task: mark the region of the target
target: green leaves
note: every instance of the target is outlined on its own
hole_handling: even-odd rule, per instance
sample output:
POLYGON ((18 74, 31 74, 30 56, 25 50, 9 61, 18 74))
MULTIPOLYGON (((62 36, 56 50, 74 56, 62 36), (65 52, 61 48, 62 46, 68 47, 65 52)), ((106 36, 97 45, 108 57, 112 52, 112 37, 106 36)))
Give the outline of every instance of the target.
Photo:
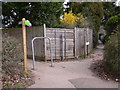
POLYGON ((82 3, 78 2, 74 2, 76 3, 72 3, 71 6, 73 13, 75 13, 77 16, 78 13, 82 13, 86 18, 87 16, 87 23, 88 23, 87 27, 92 28, 94 30, 93 35, 94 33, 93 38, 93 43, 94 45, 92 46, 96 47, 97 46, 98 38, 98 33, 102 20, 104 12, 103 9, 103 3, 101 2, 80 2, 82 3))
POLYGON ((58 2, 30 2, 32 3, 28 2, 10 2, 6 3, 3 3, 3 14, 4 18, 3 20, 3 24, 8 25, 6 24, 11 24, 7 26, 10 27, 15 27, 17 26, 18 28, 18 22, 22 20, 23 17, 31 21, 32 25, 34 26, 43 25, 44 23, 47 24, 47 27, 53 27, 57 25, 58 23, 59 25, 59 20, 60 16, 63 12, 63 8, 62 3, 58 2), (16 15, 13 14, 16 13, 16 15), (11 19, 12 21, 9 20, 11 19))
POLYGON ((106 23, 106 31, 108 36, 112 34, 111 33, 117 30, 117 28, 116 30, 117 26, 120 22, 120 14, 113 16, 108 19, 106 23))
POLYGON ((118 56, 119 52, 118 47, 119 47, 118 42, 118 36, 119 38, 118 33, 119 32, 115 33, 109 37, 109 39, 105 45, 104 59, 105 65, 106 63, 107 68, 109 71, 110 72, 115 76, 118 77, 120 76, 120 69, 118 69, 120 64, 119 55, 118 56))
POLYGON ((120 13, 119 15, 111 16, 113 17, 109 18, 106 24, 108 25, 117 24, 120 22, 120 13))

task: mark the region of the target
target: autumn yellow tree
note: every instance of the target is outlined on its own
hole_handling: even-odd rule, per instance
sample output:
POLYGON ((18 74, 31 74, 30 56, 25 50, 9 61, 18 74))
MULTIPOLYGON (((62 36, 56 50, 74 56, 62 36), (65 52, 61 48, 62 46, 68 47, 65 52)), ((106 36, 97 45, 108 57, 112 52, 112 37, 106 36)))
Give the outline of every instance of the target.
POLYGON ((66 27, 68 28, 72 28, 76 26, 77 24, 81 24, 79 23, 85 21, 85 19, 82 14, 79 13, 77 16, 72 13, 72 11, 68 12, 70 13, 64 13, 64 18, 61 19, 61 23, 66 27))

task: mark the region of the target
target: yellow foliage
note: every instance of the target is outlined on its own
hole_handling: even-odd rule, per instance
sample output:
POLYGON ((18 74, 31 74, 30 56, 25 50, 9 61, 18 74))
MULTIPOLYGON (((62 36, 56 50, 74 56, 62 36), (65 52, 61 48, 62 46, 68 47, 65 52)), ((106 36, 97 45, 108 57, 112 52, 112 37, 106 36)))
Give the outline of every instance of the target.
POLYGON ((72 13, 72 11, 68 12, 70 13, 64 13, 64 18, 60 20, 61 22, 62 23, 68 27, 72 27, 76 26, 77 22, 81 22, 85 21, 85 19, 81 13, 80 12, 77 16, 72 13))
POLYGON ((73 15, 72 11, 71 11, 67 14, 68 13, 64 13, 64 18, 62 19, 61 20, 62 23, 68 25, 72 25, 73 27, 76 23, 77 17, 73 15))

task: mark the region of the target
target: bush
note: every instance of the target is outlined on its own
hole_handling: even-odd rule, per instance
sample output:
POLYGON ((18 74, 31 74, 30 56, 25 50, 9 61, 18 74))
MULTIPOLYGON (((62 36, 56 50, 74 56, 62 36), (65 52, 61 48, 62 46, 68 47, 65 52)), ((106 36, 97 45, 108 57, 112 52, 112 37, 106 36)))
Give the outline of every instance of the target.
POLYGON ((118 54, 119 50, 118 52, 118 37, 117 33, 114 34, 109 37, 109 39, 105 44, 104 60, 108 71, 113 75, 116 77, 120 76, 120 69, 118 69, 118 65, 120 65, 120 63, 119 58, 120 58, 118 54))
POLYGON ((75 15, 74 16, 71 10, 69 13, 64 13, 64 18, 60 20, 63 26, 67 28, 72 28, 76 26, 76 22, 77 18, 75 15))
POLYGON ((18 78, 20 78, 22 76, 23 70, 22 60, 23 58, 22 48, 20 44, 19 44, 15 38, 7 36, 8 35, 3 35, 2 48, 3 46, 2 55, 3 55, 2 59, 2 63, 3 79, 3 85, 10 84, 12 84, 19 81, 18 78))
POLYGON ((114 32, 116 32, 117 25, 119 24, 120 20, 120 14, 113 16, 108 19, 106 23, 106 28, 105 26, 107 34, 109 36, 114 32))
POLYGON ((73 12, 72 14, 72 11, 68 12, 70 13, 64 13, 64 18, 63 18, 59 21, 61 21, 61 26, 65 27, 66 28, 73 28, 77 26, 78 27, 83 27, 88 26, 89 22, 88 24, 87 18, 86 18, 80 13, 79 12, 76 16, 73 12))
POLYGON ((4 63, 13 62, 18 64, 21 63, 21 59, 23 59, 23 56, 21 44, 19 43, 18 42, 15 38, 11 37, 10 37, 6 35, 4 36, 3 34, 2 48, 3 46, 3 65, 4 63))

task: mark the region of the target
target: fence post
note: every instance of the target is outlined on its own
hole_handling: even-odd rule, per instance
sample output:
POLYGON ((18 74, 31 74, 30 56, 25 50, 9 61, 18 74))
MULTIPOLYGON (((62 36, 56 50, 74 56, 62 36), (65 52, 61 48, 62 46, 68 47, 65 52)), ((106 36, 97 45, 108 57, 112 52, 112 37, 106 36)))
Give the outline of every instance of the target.
POLYGON ((55 37, 55 60, 57 58, 56 53, 56 29, 54 33, 55 34, 54 39, 55 37))
POLYGON ((84 28, 84 59, 86 56, 86 30, 84 28))
POLYGON ((64 40, 65 44, 64 42, 65 45, 64 50, 65 48, 65 53, 64 58, 65 60, 67 56, 66 53, 66 31, 64 31, 64 40))
MULTIPOLYGON (((46 39, 44 39, 44 55, 45 61, 47 61, 46 52, 46 39)), ((44 36, 42 37, 46 37, 46 24, 44 24, 44 36)))
POLYGON ((74 53, 75 59, 77 57, 76 52, 76 30, 77 30, 75 26, 74 31, 74 53))
MULTIPOLYGON (((86 32, 86 41, 89 42, 88 30, 88 28, 85 29, 87 29, 86 32)), ((88 50, 89 48, 89 43, 87 46, 86 44, 87 50, 87 57, 89 52, 88 50)))
POLYGON ((64 37, 64 32, 62 35, 62 60, 64 60, 64 46, 65 48, 64 42, 65 44, 64 37))

